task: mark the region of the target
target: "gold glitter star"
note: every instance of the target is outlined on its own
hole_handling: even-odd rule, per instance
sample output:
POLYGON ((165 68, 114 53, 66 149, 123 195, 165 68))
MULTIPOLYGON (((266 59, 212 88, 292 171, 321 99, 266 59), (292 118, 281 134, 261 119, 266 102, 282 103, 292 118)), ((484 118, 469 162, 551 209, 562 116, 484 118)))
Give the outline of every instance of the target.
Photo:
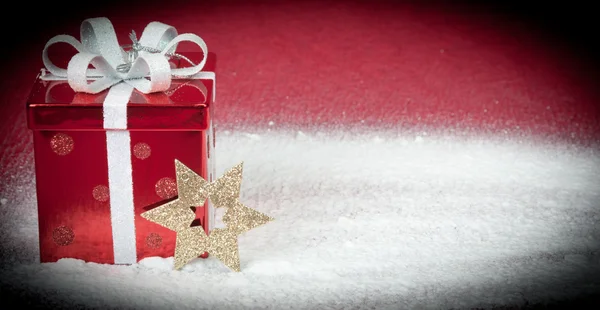
POLYGON ((246 206, 239 202, 243 163, 239 164, 228 171, 221 177, 210 184, 197 174, 176 159, 175 163, 177 178, 178 198, 154 209, 141 213, 142 217, 177 232, 176 247, 174 256, 175 262, 175 268, 179 269, 205 252, 210 253, 234 271, 240 271, 240 262, 238 249, 237 236, 274 219, 246 206), (222 207, 227 209, 223 217, 226 228, 217 228, 212 230, 208 236, 202 226, 190 227, 196 215, 189 207, 203 204, 208 197, 217 208, 222 207))

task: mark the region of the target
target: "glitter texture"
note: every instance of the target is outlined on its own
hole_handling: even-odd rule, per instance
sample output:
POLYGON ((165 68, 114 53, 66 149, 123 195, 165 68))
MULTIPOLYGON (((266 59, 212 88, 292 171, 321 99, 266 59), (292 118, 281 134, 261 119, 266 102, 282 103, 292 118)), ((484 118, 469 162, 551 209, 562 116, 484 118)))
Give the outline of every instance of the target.
POLYGON ((163 198, 167 199, 179 194, 177 199, 150 210, 142 213, 143 217, 166 228, 176 231, 189 227, 195 218, 195 212, 189 208, 195 206, 204 204, 208 196, 206 188, 208 184, 204 179, 176 159, 175 163, 177 182, 169 178, 162 178, 156 185, 157 194, 163 198))
POLYGON ((162 238, 159 234, 155 233, 151 233, 147 236, 146 241, 146 243, 148 247, 153 248, 159 248, 162 244, 162 238))
POLYGON ((208 192, 207 188, 208 182, 189 168, 176 159, 175 161, 177 181, 177 192, 179 196, 178 199, 183 200, 189 206, 198 206, 203 205, 208 197, 208 192))
POLYGON ((252 229, 265 224, 269 222, 274 220, 274 219, 266 215, 248 207, 244 205, 238 201, 236 201, 233 207, 228 208, 223 216, 223 223, 233 232, 239 235, 252 229))
MULTIPOLYGON (((113 240, 114 264, 131 264, 137 262, 137 258, 134 205, 133 196, 133 187, 131 153, 131 143, 129 131, 123 130, 107 130, 106 132, 108 175, 108 184, 110 195, 110 215, 113 240)), ((113 92, 114 87, 109 90, 107 97, 113 92)))
POLYGON ((70 244, 74 241, 75 235, 72 229, 66 226, 59 226, 53 230, 52 236, 53 240, 57 245, 62 246, 66 246, 70 244))
POLYGON ((191 227, 178 232, 177 237, 175 253, 175 269, 179 269, 192 260, 196 258, 205 252, 207 252, 219 259, 225 265, 232 270, 238 272, 240 271, 240 262, 238 249, 237 236, 234 232, 227 228, 223 229, 219 228, 214 229, 208 237, 202 227, 191 227))
POLYGON ((222 207, 227 208, 234 207, 240 195, 240 190, 242 178, 243 163, 241 163, 227 171, 224 175, 208 185, 209 197, 215 206, 215 208, 220 208, 222 207))
MULTIPOLYGON (((175 159, 175 166, 177 182, 174 186, 175 192, 179 194, 177 199, 140 214, 142 217, 164 227, 177 232, 177 236, 175 256, 175 265, 177 270, 191 260, 203 254, 208 251, 202 249, 206 247, 205 242, 200 238, 202 234, 206 237, 203 227, 190 227, 195 218, 195 212, 190 207, 204 204, 208 196, 207 187, 208 183, 203 178, 179 161, 175 159)), ((159 183, 164 180, 173 180, 166 178, 162 178, 157 185, 157 193, 159 193, 159 183)))
POLYGON ((134 145, 133 152, 135 157, 139 159, 143 160, 147 158, 151 155, 151 149, 149 145, 145 143, 137 143, 134 145))
POLYGON ((166 177, 161 179, 157 182, 155 186, 155 190, 158 196, 164 199, 168 199, 177 196, 177 186, 176 181, 170 178, 166 177))
POLYGON ((157 224, 174 231, 181 231, 182 229, 189 228, 195 217, 195 212, 190 209, 190 206, 183 202, 182 200, 177 199, 152 209, 141 214, 142 217, 157 224))
POLYGON ((57 155, 63 156, 68 154, 73 151, 74 147, 74 142, 71 136, 63 133, 57 133, 51 138, 50 143, 51 148, 57 155))
POLYGON ((92 192, 93 198, 98 201, 101 202, 105 202, 109 200, 109 189, 107 186, 103 185, 98 185, 96 186, 95 186, 92 192))
POLYGON ((238 248, 237 236, 234 232, 227 228, 215 228, 210 234, 208 238, 208 246, 207 251, 218 259, 231 269, 237 272, 241 271, 240 268, 240 262, 238 248))
POLYGON ((179 269, 205 252, 208 247, 206 234, 203 228, 199 226, 194 227, 188 227, 177 232, 176 244, 174 258, 174 268, 179 269))
MULTIPOLYGON (((102 126, 106 129, 127 129, 127 103, 128 103, 134 88, 130 85, 126 83, 119 83, 111 87, 103 103, 103 115, 104 121, 102 126)), ((131 148, 129 144, 127 148, 131 148)))

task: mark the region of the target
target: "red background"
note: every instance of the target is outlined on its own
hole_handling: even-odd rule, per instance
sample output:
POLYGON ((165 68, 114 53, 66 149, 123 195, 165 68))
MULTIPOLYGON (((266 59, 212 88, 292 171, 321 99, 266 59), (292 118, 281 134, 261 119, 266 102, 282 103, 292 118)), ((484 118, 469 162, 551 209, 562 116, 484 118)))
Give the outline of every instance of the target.
MULTIPOLYGON (((533 11, 500 11, 496 8, 433 2, 423 4, 375 1, 213 1, 182 3, 174 1, 104 3, 84 7, 53 1, 19 9, 19 21, 2 20, 7 33, 2 58, 3 80, 0 91, 0 163, 2 167, 0 182, 3 187, 20 166, 33 164, 31 137, 26 128, 24 104, 35 76, 42 66, 41 55, 45 42, 56 34, 70 34, 79 39, 79 25, 84 18, 105 16, 111 19, 123 44, 128 43, 127 36, 133 28, 139 35, 147 23, 156 20, 175 26, 180 33, 193 32, 204 38, 210 50, 218 54, 216 120, 219 130, 238 128, 242 126, 266 127, 271 120, 276 128, 292 128, 304 130, 325 126, 345 129, 373 127, 388 128, 415 128, 423 125, 444 130, 455 128, 502 135, 526 134, 564 142, 589 144, 598 140, 600 131, 596 66, 575 46, 557 31, 571 25, 568 37, 578 34, 586 41, 586 28, 577 29, 572 18, 584 22, 587 17, 572 16, 566 11, 560 17, 543 24, 536 18, 550 3, 533 11)), ((579 7, 576 14, 586 13, 586 8, 579 7)))

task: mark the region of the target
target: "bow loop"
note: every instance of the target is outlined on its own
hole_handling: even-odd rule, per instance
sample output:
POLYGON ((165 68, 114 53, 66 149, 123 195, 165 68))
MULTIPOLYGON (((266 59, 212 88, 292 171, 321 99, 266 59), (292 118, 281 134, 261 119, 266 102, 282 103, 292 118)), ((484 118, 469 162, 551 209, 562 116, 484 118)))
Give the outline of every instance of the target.
POLYGON ((92 18, 84 20, 81 26, 81 41, 84 46, 89 52, 102 55, 114 69, 126 59, 126 54, 120 46, 112 23, 107 18, 101 17, 99 18, 92 18))
MULTIPOLYGON (((151 22, 145 28, 139 41, 139 45, 158 49, 156 50, 164 51, 166 46, 170 42, 178 35, 177 31, 174 27, 158 22, 151 22)), ((171 50, 167 50, 168 53, 174 53, 176 46, 171 50)))
POLYGON ((163 55, 167 55, 169 50, 176 47, 178 43, 186 41, 191 42, 195 44, 202 50, 203 54, 203 58, 199 64, 191 67, 182 68, 178 68, 172 69, 172 75, 179 76, 190 76, 195 74, 201 71, 204 66, 206 62, 208 50, 207 51, 207 46, 203 39, 198 36, 194 34, 181 34, 176 37, 168 43, 162 53, 163 55))
POLYGON ((47 70, 52 74, 58 77, 67 77, 67 69, 61 68, 53 64, 48 55, 48 51, 49 47, 55 44, 60 43, 65 43, 70 45, 75 48, 78 52, 82 52, 86 51, 85 47, 78 40, 71 36, 67 35, 57 35, 49 40, 45 46, 43 52, 43 62, 47 70))
POLYGON ((69 63, 67 71, 68 82, 72 89, 78 92, 82 92, 94 94, 98 93, 118 83, 122 80, 119 75, 102 56, 86 52, 81 52, 72 57, 69 63), (88 83, 88 76, 97 76, 100 74, 104 75, 90 83, 88 83), (89 65, 93 65, 96 69, 89 69, 89 65))
POLYGON ((126 82, 131 85, 139 91, 145 94, 156 92, 166 91, 170 87, 171 83, 170 65, 166 58, 159 54, 148 54, 139 56, 133 64, 127 75, 126 82))

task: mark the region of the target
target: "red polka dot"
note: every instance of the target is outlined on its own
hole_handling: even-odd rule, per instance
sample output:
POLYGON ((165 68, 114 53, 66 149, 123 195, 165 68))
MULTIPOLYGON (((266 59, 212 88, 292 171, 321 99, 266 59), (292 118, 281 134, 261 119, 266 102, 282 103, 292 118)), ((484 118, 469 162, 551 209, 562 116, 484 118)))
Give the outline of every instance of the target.
POLYGON ((109 200, 109 189, 107 186, 103 185, 99 185, 93 188, 92 194, 95 200, 99 201, 100 202, 105 202, 109 200))
POLYGON ((73 139, 69 135, 62 133, 58 133, 51 138, 50 143, 51 149, 57 154, 61 156, 63 156, 69 154, 74 148, 74 143, 73 139))
POLYGON ((176 181, 171 178, 166 177, 161 179, 157 182, 155 186, 155 190, 158 196, 164 199, 172 198, 173 197, 177 196, 177 186, 176 181))
POLYGON ((66 226, 59 226, 53 230, 52 238, 55 243, 60 246, 66 246, 72 243, 75 237, 75 235, 72 229, 66 226))
POLYGON ((134 156, 139 159, 143 160, 147 158, 151 155, 151 149, 149 145, 145 143, 136 143, 133 149, 134 156))
POLYGON ((159 234, 155 233, 151 233, 147 236, 146 241, 146 243, 148 247, 153 248, 159 248, 162 244, 162 238, 159 234))

